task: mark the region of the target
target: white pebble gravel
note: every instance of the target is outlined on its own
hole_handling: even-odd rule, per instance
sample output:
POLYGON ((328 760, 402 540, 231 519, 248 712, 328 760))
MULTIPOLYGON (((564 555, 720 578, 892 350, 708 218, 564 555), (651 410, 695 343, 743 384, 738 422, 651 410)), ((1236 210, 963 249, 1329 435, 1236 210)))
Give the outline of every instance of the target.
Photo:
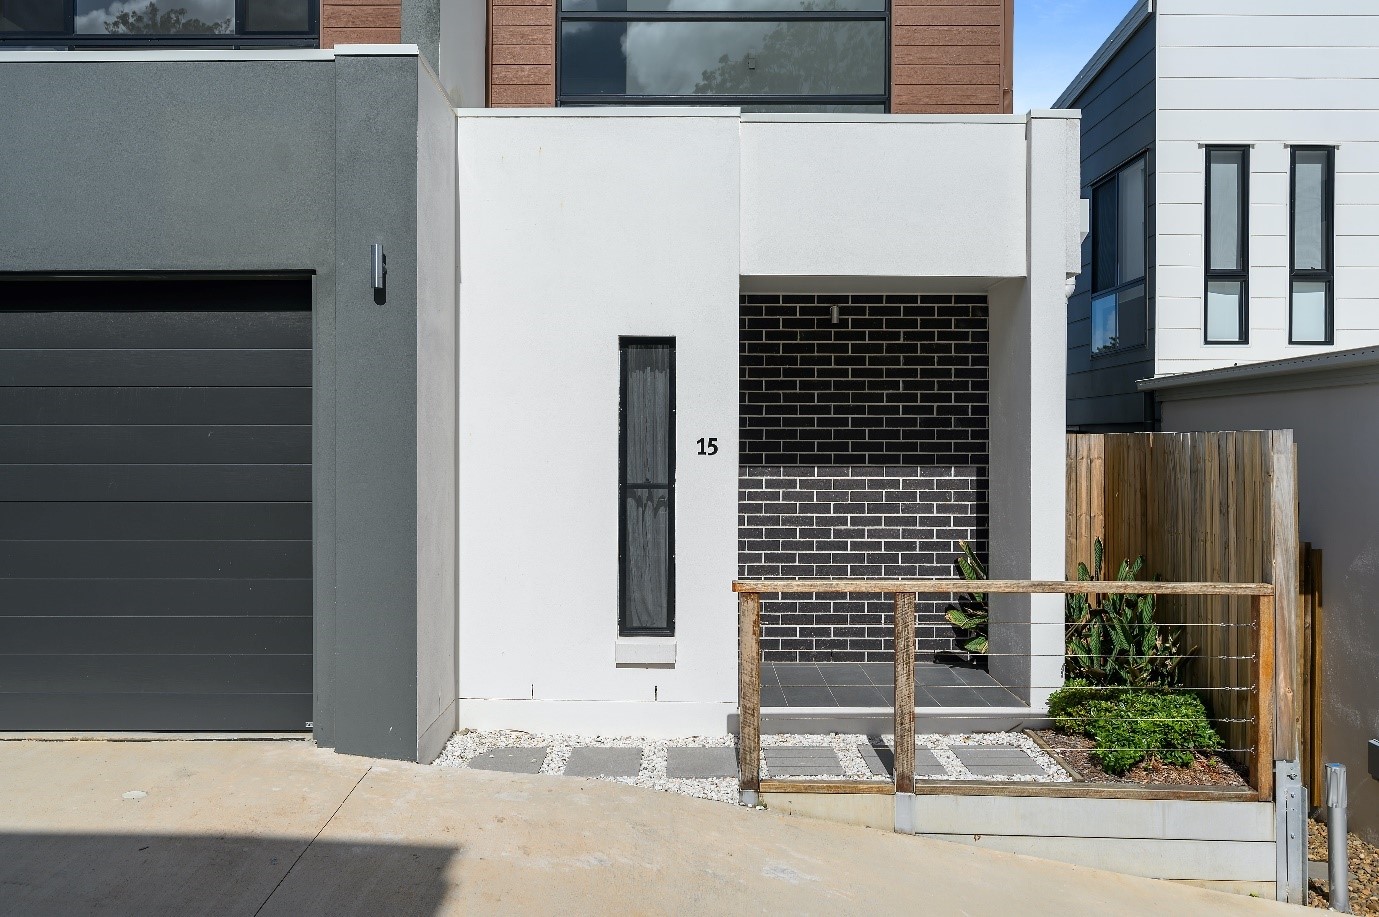
MULTIPOLYGON (((475 731, 465 729, 453 735, 434 763, 439 766, 466 767, 475 756, 499 748, 548 748, 540 773, 561 776, 573 747, 632 747, 644 749, 641 770, 636 777, 603 778, 626 784, 734 804, 738 801, 737 779, 673 779, 666 776, 667 749, 674 747, 731 747, 736 743, 733 735, 695 736, 660 739, 632 736, 583 736, 555 733, 532 733, 514 730, 475 731)), ((917 747, 930 749, 948 772, 942 776, 917 776, 917 780, 970 780, 1020 782, 1067 783, 1073 778, 1031 739, 1022 733, 980 733, 976 734, 924 734, 916 736, 917 747), (978 776, 970 772, 952 751, 952 747, 975 745, 1016 747, 1028 753, 1045 772, 1041 775, 978 776)), ((866 765, 857 747, 875 741, 877 737, 852 734, 810 734, 802 735, 762 735, 761 747, 828 747, 837 752, 846 779, 877 779, 866 765)), ((818 774, 817 779, 839 779, 838 774, 818 774)), ((893 736, 880 736, 887 746, 893 748, 893 736)), ((762 776, 771 776, 762 755, 762 776)))

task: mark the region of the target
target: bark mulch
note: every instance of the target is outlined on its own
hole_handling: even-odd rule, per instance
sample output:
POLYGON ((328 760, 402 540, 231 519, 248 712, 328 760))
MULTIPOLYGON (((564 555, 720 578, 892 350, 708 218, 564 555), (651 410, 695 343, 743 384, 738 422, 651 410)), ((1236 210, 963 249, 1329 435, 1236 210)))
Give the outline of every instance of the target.
MULTIPOLYGON (((1349 889, 1351 912, 1356 915, 1379 917, 1379 848, 1365 842, 1352 833, 1348 840, 1350 878, 1349 889)), ((1327 859, 1327 828, 1322 822, 1309 821, 1308 860, 1323 861, 1327 859)), ((1309 881, 1308 896, 1308 906, 1324 909, 1328 907, 1328 884, 1325 879, 1309 881)))
POLYGON ((1215 755, 1195 755, 1191 766, 1168 765, 1151 758, 1141 762, 1119 777, 1109 774, 1098 765, 1092 755, 1095 745, 1093 740, 1085 736, 1064 734, 1054 730, 1039 730, 1034 733, 1039 741, 1064 760, 1076 772, 1075 777, 1083 782, 1140 785, 1155 785, 1229 787, 1248 788, 1248 783, 1227 761, 1215 755))

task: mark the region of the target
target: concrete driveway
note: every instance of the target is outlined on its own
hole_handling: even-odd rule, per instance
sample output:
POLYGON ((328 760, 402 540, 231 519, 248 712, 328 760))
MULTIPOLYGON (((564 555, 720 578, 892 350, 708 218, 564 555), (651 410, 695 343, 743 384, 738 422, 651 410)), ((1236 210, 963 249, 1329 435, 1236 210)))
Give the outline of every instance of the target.
POLYGON ((299 742, 209 742, 3 741, 0 755, 0 915, 344 915, 701 913, 1122 915, 1257 914, 1292 910, 1273 903, 872 830, 760 812, 604 782, 436 768, 337 755, 299 742))

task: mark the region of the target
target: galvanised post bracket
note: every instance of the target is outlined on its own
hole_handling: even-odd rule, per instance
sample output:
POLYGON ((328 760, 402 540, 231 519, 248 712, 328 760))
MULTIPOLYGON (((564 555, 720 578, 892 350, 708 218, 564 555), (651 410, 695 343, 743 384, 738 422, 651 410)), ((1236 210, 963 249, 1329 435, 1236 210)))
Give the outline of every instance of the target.
POLYGON ((1301 783, 1299 762, 1275 762, 1276 848, 1277 852, 1276 871, 1276 898, 1280 901, 1305 905, 1307 853, 1307 790, 1301 783))

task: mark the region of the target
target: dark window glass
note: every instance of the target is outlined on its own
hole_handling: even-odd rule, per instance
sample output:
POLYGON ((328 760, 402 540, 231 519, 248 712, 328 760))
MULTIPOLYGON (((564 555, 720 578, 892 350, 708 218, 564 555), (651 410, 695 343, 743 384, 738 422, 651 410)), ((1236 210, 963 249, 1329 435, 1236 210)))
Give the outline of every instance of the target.
POLYGON ((234 34, 235 0, 138 0, 104 3, 100 0, 75 0, 74 33, 81 35, 187 35, 234 34))
POLYGON ((698 0, 688 3, 683 0, 562 0, 561 9, 566 12, 584 12, 591 11, 614 12, 751 12, 799 11, 804 12, 827 11, 885 11, 885 0, 698 0))
POLYGON ((37 33, 60 32, 65 29, 65 18, 62 0, 0 0, 0 33, 37 33))
POLYGON ((619 472, 620 476, 619 574, 620 632, 624 634, 673 634, 674 557, 673 552, 674 508, 674 342, 666 339, 624 339, 620 344, 619 472))
POLYGON ((1092 248, 1093 299, 1091 305, 1091 342, 1093 354, 1102 354, 1145 345, 1147 336, 1147 304, 1144 279, 1146 268, 1146 160, 1142 157, 1121 168, 1094 187, 1092 194, 1093 223, 1092 248))
POLYGON ((1291 228, 1290 343, 1327 344, 1333 342, 1333 320, 1334 150, 1330 148, 1294 148, 1292 154, 1291 228))
POLYGON ((826 96, 880 94, 885 92, 885 27, 883 22, 816 22, 802 21, 680 22, 566 21, 562 25, 561 93, 572 95, 680 96, 797 95, 826 96))
POLYGON ((1206 343, 1245 343, 1248 339, 1248 149, 1243 147, 1213 147, 1206 150, 1205 216, 1205 260, 1204 339, 1206 343))
POLYGON ((305 0, 244 0, 244 16, 243 31, 255 33, 296 32, 307 31, 310 27, 310 4, 305 0))

